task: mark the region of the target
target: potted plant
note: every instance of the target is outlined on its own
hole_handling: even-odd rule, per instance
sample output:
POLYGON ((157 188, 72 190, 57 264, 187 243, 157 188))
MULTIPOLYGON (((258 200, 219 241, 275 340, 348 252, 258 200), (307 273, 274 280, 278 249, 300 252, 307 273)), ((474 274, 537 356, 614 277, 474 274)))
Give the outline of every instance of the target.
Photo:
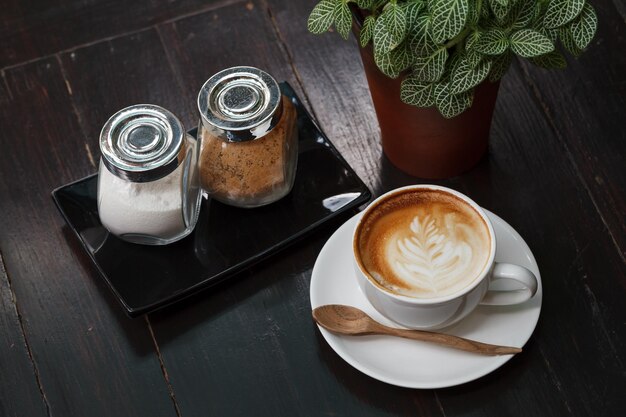
POLYGON ((506 72, 514 55, 523 58, 542 68, 563 68, 567 65, 562 50, 577 57, 590 43, 598 26, 594 8, 583 0, 322 0, 313 8, 308 21, 308 30, 313 33, 324 33, 332 27, 346 40, 352 28, 359 39, 361 55, 381 129, 382 149, 394 165, 412 175, 429 178, 443 178, 458 174, 474 166, 486 151, 490 125, 500 79, 506 72))

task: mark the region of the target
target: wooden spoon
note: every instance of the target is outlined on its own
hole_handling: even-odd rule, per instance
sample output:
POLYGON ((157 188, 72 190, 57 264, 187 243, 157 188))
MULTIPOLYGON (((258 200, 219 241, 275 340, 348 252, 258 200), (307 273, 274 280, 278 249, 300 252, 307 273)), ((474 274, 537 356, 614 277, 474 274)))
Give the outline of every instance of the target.
POLYGON ((470 352, 486 355, 500 355, 515 354, 521 352, 521 348, 493 345, 475 341, 451 335, 419 330, 408 330, 389 327, 375 321, 365 313, 357 308, 343 305, 324 305, 313 310, 312 314, 315 321, 324 328, 335 333, 351 335, 364 335, 381 334, 434 343, 445 346, 470 352))

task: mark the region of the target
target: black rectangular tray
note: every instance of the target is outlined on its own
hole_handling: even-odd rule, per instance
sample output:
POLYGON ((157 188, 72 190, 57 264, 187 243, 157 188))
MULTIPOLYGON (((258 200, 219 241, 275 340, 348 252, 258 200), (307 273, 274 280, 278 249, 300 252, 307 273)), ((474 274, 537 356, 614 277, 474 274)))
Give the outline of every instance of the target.
MULTIPOLYGON (((67 223, 77 236, 104 279, 122 305, 129 316, 135 317, 171 304, 234 275, 239 271, 276 253, 326 221, 345 211, 369 201, 371 193, 315 123, 288 83, 281 83, 281 91, 292 100, 297 109, 299 136, 299 158, 294 186, 289 195, 270 205, 252 209, 241 209, 210 200, 203 200, 199 219, 194 231, 181 241, 165 246, 145 246, 125 242, 110 234, 100 223, 97 206, 97 174, 85 178, 59 188, 52 192, 53 199, 67 223)), ((196 128, 189 133, 195 136, 196 128)))

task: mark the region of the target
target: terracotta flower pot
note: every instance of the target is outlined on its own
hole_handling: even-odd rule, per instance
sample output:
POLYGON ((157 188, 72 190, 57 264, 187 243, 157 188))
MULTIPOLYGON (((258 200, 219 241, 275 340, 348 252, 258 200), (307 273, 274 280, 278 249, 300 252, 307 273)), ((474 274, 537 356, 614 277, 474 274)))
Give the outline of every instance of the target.
MULTIPOLYGON (((432 179, 448 178, 468 170, 477 164, 487 150, 490 127, 498 91, 499 83, 484 82, 476 88, 472 107, 453 119, 445 119, 435 107, 429 108, 420 108, 403 103, 400 99, 400 85, 403 78, 393 79, 386 76, 375 66, 371 43, 365 48, 359 48, 380 128, 383 151, 391 162, 399 169, 413 176, 432 179)), ((354 31, 358 33, 358 26, 354 31)))

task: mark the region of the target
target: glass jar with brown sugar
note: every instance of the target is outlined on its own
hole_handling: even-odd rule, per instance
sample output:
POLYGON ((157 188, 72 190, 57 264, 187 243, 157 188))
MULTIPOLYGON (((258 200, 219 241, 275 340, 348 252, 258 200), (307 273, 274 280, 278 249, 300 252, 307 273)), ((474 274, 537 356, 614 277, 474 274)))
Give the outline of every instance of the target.
POLYGON ((253 67, 234 67, 222 71, 209 78, 201 89, 198 98, 198 107, 200 114, 199 134, 201 145, 199 167, 202 188, 210 197, 227 204, 240 207, 257 207, 275 202, 289 193, 293 185, 296 170, 298 151, 298 137, 296 109, 289 99, 281 94, 278 84, 268 73, 253 67))

